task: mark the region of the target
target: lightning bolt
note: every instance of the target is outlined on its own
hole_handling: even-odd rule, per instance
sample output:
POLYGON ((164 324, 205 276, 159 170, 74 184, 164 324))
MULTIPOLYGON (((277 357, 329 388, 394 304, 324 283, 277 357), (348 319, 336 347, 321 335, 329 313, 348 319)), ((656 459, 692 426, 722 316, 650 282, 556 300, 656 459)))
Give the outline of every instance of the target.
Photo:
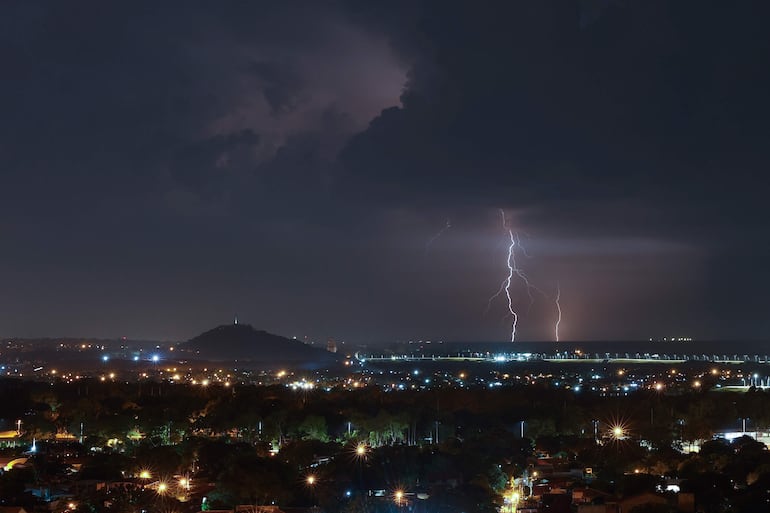
MULTIPOLYGON (((516 264, 515 253, 512 253, 511 260, 513 267, 514 274, 524 283, 529 301, 528 313, 534 303, 534 298, 533 291, 535 291, 546 298, 548 297, 541 289, 531 284, 528 277, 518 265, 516 264)), ((521 247, 524 254, 529 257, 521 244, 520 245, 518 234, 516 234, 516 243, 521 247)), ((514 235, 512 233, 511 238, 513 239, 514 235)))
MULTIPOLYGON (((515 255, 513 250, 515 243, 513 233, 509 228, 510 242, 508 250, 507 266, 509 271, 508 275, 504 283, 504 285, 507 301, 509 311, 512 317, 511 342, 515 341, 516 332, 518 320, 518 315, 513 308, 512 299, 510 292, 510 286, 515 270, 515 255)), ((504 221, 504 214, 503 217, 503 222, 504 221)))
MULTIPOLYGON (((523 255, 528 258, 531 258, 531 256, 527 251, 525 247, 521 242, 521 240, 518 232, 515 233, 516 238, 516 242, 519 247, 521 248, 522 252, 523 255)), ((529 237, 529 236, 525 231, 525 236, 529 237)))
POLYGON ((506 264, 508 269, 508 275, 502 282, 497 292, 489 298, 485 314, 491 309, 492 302, 504 292, 507 300, 509 314, 512 318, 511 337, 511 341, 514 343, 518 321, 518 314, 513 307, 513 302, 510 290, 513 277, 517 270, 516 268, 514 248, 516 241, 513 231, 508 227, 504 210, 500 209, 500 213, 503 227, 508 233, 510 241, 508 248, 506 264))
POLYGON ((507 300, 509 315, 513 318, 511 336, 511 342, 515 341, 516 330, 518 322, 518 315, 513 306, 513 302, 511 294, 511 286, 514 276, 518 278, 525 285, 526 291, 529 300, 528 313, 534 303, 534 296, 533 291, 538 293, 547 299, 549 297, 542 290, 532 284, 526 274, 518 265, 516 261, 516 253, 514 249, 517 244, 520 247, 522 252, 526 257, 530 257, 522 243, 518 232, 515 232, 508 226, 504 209, 499 210, 504 230, 508 232, 509 243, 506 263, 508 270, 508 274, 501 284, 497 292, 489 298, 485 314, 488 313, 494 300, 504 292, 507 300))
POLYGON ((445 226, 428 240, 425 246, 425 253, 427 254, 432 244, 439 238, 447 231, 451 228, 451 219, 447 218, 445 226))
POLYGON ((561 293, 560 286, 559 282, 557 282, 557 290, 555 299, 555 303, 557 310, 558 315, 557 320, 555 324, 555 341, 559 343, 559 328, 561 321, 562 317, 562 313, 560 303, 560 297, 561 293))

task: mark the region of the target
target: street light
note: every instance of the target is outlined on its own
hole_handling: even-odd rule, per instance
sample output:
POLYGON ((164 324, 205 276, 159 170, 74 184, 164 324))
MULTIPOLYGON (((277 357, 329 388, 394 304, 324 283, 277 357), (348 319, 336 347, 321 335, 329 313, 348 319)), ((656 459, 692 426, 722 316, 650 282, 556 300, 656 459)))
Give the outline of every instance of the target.
POLYGON ((400 507, 402 505, 402 501, 404 496, 404 492, 402 490, 399 490, 395 491, 394 496, 396 504, 400 507))
POLYGON ((315 499, 314 486, 316 483, 316 478, 315 476, 311 474, 306 477, 306 483, 310 490, 310 492, 311 500, 313 504, 313 508, 315 508, 315 499))

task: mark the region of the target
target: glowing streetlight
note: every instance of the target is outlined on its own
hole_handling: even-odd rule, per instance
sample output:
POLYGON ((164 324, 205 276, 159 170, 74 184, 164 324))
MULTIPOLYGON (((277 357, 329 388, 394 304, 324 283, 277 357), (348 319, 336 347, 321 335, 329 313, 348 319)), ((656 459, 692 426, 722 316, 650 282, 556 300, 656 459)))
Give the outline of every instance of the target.
POLYGON ((394 494, 395 501, 398 506, 402 506, 402 501, 404 497, 404 492, 401 490, 397 490, 394 494))
POLYGON ((144 469, 140 471, 139 477, 142 479, 149 479, 151 478, 151 474, 149 471, 149 470, 144 469))
POLYGON ((157 490, 159 494, 163 494, 167 491, 168 487, 166 483, 164 482, 162 482, 158 484, 157 490))
POLYGON ((306 483, 311 486, 312 486, 315 484, 316 480, 315 476, 311 475, 309 475, 306 479, 306 483))
POLYGON ((357 445, 356 450, 356 455, 359 457, 363 457, 366 455, 367 449, 366 445, 362 443, 361 443, 357 445))

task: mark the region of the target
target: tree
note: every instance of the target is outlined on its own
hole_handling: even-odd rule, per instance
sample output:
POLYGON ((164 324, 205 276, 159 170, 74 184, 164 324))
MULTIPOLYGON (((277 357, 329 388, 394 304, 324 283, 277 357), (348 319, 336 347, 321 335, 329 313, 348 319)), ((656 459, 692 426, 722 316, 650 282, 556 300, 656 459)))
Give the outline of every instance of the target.
POLYGON ((326 442, 329 440, 327 425, 326 420, 324 417, 316 415, 309 415, 304 420, 299 427, 303 439, 308 440, 316 440, 326 442))

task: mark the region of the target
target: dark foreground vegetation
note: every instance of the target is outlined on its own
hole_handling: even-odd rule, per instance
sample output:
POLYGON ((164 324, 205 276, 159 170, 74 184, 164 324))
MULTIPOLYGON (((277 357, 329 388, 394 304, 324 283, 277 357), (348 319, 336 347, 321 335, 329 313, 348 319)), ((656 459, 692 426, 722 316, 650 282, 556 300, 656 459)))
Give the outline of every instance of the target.
POLYGON ((45 383, 8 380, 0 382, 1 505, 60 511, 131 513, 231 509, 238 505, 277 505, 283 508, 314 506, 328 512, 426 511, 435 512, 490 512, 513 506, 545 509, 555 492, 572 493, 569 510, 590 505, 577 503, 575 490, 592 490, 590 502, 611 504, 647 492, 656 493, 660 503, 642 504, 650 511, 770 511, 770 456, 765 445, 746 435, 731 442, 713 438, 716 433, 738 429, 749 418, 749 436, 770 424, 770 394, 753 389, 746 393, 695 391, 678 395, 641 391, 617 398, 532 386, 390 392, 368 387, 354 391, 295 390, 282 386, 259 387, 245 386, 223 387, 89 381, 45 383), (700 453, 685 453, 686 449, 700 446, 700 453))

